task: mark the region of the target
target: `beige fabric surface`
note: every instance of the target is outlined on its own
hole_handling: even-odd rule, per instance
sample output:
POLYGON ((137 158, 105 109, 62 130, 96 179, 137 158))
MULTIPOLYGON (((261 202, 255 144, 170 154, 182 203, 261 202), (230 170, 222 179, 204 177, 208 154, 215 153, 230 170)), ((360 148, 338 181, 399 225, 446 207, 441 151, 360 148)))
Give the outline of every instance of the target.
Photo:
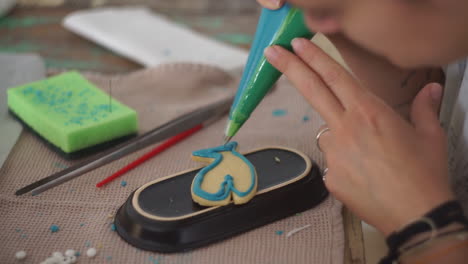
MULTIPOLYGON (((38 263, 57 251, 63 252, 70 248, 81 252, 78 263, 253 263, 343 263, 344 235, 341 214, 341 203, 330 197, 317 207, 298 215, 287 218, 213 245, 181 254, 160 254, 139 250, 127 244, 110 228, 111 217, 132 191, 148 181, 200 165, 190 160, 190 153, 195 150, 221 144, 226 118, 206 128, 144 164, 102 189, 94 188, 97 182, 149 150, 152 146, 112 163, 35 197, 28 195, 17 197, 13 194, 15 190, 61 169, 70 163, 60 158, 28 132, 23 133, 0 172, 0 263, 17 263, 14 257, 16 251, 25 250, 29 256, 23 263, 38 263), (98 255, 93 259, 87 258, 84 253, 89 246, 98 248, 98 255), (310 227, 288 238, 285 233, 309 223, 310 227), (48 228, 53 224, 60 226, 60 232, 51 233, 48 228), (119 186, 122 179, 129 183, 126 187, 119 186), (276 235, 277 230, 284 231, 283 235, 276 235)), ((225 73, 213 67, 187 64, 161 66, 121 76, 112 76, 112 95, 137 110, 139 114, 140 131, 145 132, 185 112, 226 97, 234 92, 236 81, 225 73)), ((235 139, 239 144, 241 152, 270 145, 284 146, 301 150, 320 164, 324 161, 316 148, 314 137, 322 122, 305 101, 287 81, 282 79, 274 91, 268 95, 235 139), (274 109, 283 109, 288 112, 285 116, 272 116, 274 109), (308 116, 311 120, 303 121, 304 116, 308 116)), ((88 75, 89 79, 108 92, 109 76, 88 75)))

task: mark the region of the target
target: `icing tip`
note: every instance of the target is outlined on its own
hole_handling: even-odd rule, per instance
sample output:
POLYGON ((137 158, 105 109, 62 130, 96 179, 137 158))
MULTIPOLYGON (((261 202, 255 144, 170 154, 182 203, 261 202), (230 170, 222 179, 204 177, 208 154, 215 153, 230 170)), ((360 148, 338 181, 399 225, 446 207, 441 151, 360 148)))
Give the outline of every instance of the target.
POLYGON ((233 138, 230 136, 225 136, 224 139, 223 145, 227 145, 225 144, 229 143, 229 141, 233 138))

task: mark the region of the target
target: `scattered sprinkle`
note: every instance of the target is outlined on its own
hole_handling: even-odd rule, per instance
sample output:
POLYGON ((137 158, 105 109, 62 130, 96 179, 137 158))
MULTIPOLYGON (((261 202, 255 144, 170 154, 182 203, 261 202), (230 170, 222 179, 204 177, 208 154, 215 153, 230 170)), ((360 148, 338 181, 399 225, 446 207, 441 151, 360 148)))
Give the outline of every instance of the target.
POLYGON ((91 245, 92 244, 88 241, 85 242, 85 247, 88 247, 88 249, 91 245))
POLYGON ((114 223, 112 223, 110 227, 112 231, 116 231, 116 227, 114 223))
POLYGON ((107 261, 111 261, 112 260, 112 256, 107 256, 106 259, 107 261))
POLYGON ((152 256, 149 256, 149 261, 154 264, 159 264, 161 259, 161 256, 159 256, 156 258, 152 256))
POLYGON ((287 110, 281 109, 276 109, 272 111, 272 115, 276 117, 279 117, 287 115, 287 110))
POLYGON ((17 232, 21 232, 21 229, 18 228, 14 230, 17 232))
POLYGON ((127 186, 127 182, 125 181, 121 181, 121 185, 122 187, 126 187, 127 186))
MULTIPOLYGON (((46 264, 57 263, 63 263, 65 259, 65 257, 64 256, 60 257, 52 256, 53 257, 49 257, 42 262, 40 262, 46 264)), ((69 263, 71 263, 70 261, 69 263)))
POLYGON ((50 228, 49 228, 52 233, 58 232, 60 230, 59 226, 55 225, 51 225, 50 228))
POLYGON ((26 258, 26 252, 22 250, 20 251, 19 251, 15 253, 15 257, 17 260, 21 260, 26 258))
POLYGON ((80 223, 80 227, 86 226, 85 225, 85 223, 80 223))
POLYGON ((75 253, 76 258, 77 257, 81 256, 81 252, 77 251, 75 253))
POLYGON ((171 54, 171 50, 169 49, 164 49, 162 52, 163 55, 166 56, 170 56, 171 54))
POLYGON ((54 165, 54 167, 62 169, 64 169, 68 168, 68 165, 63 164, 59 162, 55 162, 53 165, 54 165))
POLYGON ((21 238, 27 238, 28 237, 27 234, 21 234, 21 238))
POLYGON ((282 162, 281 161, 280 158, 276 157, 274 157, 275 161, 278 163, 282 162))
POLYGON ((69 263, 73 264, 71 263, 76 263, 77 259, 77 257, 73 255, 74 256, 66 256, 63 261, 64 262, 60 262, 64 264, 67 263, 67 264, 69 263))
POLYGON ((310 120, 309 116, 305 115, 304 115, 302 119, 303 122, 306 122, 310 120))
POLYGON ((94 248, 90 248, 86 251, 86 255, 91 258, 95 257, 97 253, 97 250, 94 248))
POLYGON ((286 237, 289 237, 295 234, 296 233, 308 228, 312 225, 309 224, 298 228, 296 228, 290 231, 286 234, 286 237))
POLYGON ((275 232, 277 236, 278 235, 281 235, 285 232, 281 230, 279 230, 275 232))
POLYGON ((71 249, 69 249, 65 251, 65 256, 70 256, 68 257, 75 256, 76 253, 75 250, 71 249))
POLYGON ((52 257, 59 258, 64 258, 64 255, 60 252, 54 252, 52 255, 52 257))

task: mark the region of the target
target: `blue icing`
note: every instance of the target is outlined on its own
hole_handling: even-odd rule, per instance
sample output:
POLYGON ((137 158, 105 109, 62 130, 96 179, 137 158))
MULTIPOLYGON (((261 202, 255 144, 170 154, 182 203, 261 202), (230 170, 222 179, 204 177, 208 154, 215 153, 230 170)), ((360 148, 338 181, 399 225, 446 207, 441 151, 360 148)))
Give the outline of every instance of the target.
POLYGON ((231 191, 238 195, 240 197, 244 197, 251 193, 256 184, 256 175, 254 165, 242 155, 236 151, 237 142, 230 142, 228 144, 208 149, 199 150, 192 153, 191 155, 206 158, 212 158, 216 160, 200 170, 195 177, 192 186, 192 190, 194 194, 204 199, 212 201, 220 201, 226 199, 229 195, 231 191), (251 177, 251 186, 244 192, 237 190, 234 185, 234 176, 230 175, 225 175, 224 180, 220 185, 220 189, 215 193, 211 193, 204 191, 201 187, 203 181, 206 174, 221 163, 223 158, 222 154, 219 152, 223 152, 228 151, 241 159, 249 166, 251 177))

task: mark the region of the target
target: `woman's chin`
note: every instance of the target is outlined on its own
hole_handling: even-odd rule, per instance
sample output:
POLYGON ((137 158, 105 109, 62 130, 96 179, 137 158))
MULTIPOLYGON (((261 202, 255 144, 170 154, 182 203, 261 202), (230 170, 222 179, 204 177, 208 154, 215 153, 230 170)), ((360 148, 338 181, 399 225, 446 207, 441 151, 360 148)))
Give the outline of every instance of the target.
POLYGON ((339 31, 339 26, 337 22, 331 19, 316 19, 316 18, 306 14, 304 18, 306 26, 313 32, 319 32, 326 35, 331 34, 338 33, 339 31))

